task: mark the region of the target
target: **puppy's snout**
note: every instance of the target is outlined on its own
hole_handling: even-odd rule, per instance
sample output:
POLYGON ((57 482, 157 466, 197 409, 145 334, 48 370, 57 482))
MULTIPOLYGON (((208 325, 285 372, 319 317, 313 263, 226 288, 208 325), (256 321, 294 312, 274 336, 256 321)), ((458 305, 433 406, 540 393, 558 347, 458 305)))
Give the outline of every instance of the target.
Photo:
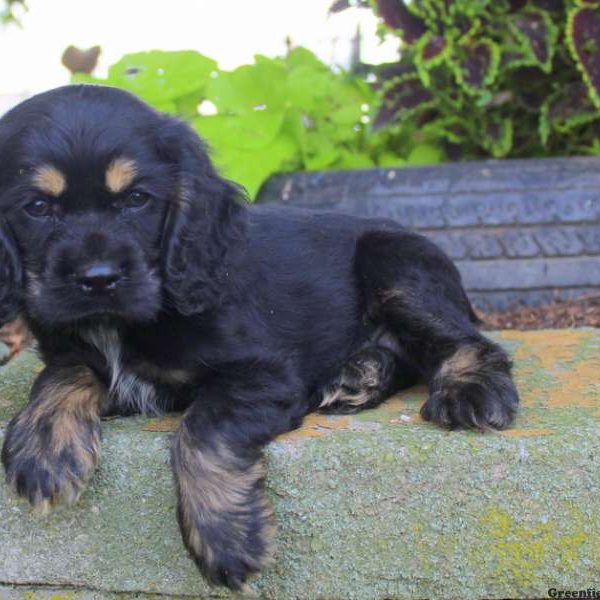
POLYGON ((80 271, 76 276, 76 282, 82 291, 89 294, 101 294, 109 292, 116 289, 121 279, 121 274, 117 265, 110 262, 98 262, 87 266, 80 271))

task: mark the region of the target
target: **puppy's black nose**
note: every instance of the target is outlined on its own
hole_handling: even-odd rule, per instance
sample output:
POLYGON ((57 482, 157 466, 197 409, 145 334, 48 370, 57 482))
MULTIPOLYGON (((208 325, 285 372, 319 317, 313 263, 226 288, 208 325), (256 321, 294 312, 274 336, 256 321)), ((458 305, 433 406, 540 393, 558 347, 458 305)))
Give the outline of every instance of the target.
POLYGON ((94 263, 84 268, 75 279, 82 291, 93 294, 100 294, 114 290, 118 285, 120 278, 120 274, 118 269, 113 263, 94 263))

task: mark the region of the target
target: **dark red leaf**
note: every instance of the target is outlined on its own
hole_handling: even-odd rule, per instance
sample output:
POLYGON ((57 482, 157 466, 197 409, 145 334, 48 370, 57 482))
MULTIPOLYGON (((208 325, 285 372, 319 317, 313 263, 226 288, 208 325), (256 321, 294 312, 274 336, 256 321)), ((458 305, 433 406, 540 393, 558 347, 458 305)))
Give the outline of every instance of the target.
POLYGON ((526 12, 519 15, 515 21, 515 25, 519 30, 529 41, 530 46, 537 60, 541 64, 546 64, 550 56, 550 49, 548 44, 549 38, 549 34, 547 25, 541 13, 533 12, 526 12))
POLYGON ((585 86, 582 82, 578 82, 563 87, 559 96, 550 103, 548 109, 548 118, 558 129, 568 127, 571 122, 575 125, 584 122, 588 122, 600 117, 598 113, 590 99, 585 86))
POLYGON ((434 58, 444 51, 447 45, 447 41, 441 36, 436 36, 429 41, 424 47, 422 51, 422 58, 427 61, 434 58))
POLYGON ((376 0, 378 12, 386 25, 391 28, 401 30, 403 39, 406 43, 411 44, 421 37, 426 29, 424 22, 410 12, 402 0, 376 0))
POLYGON ((591 87, 597 100, 600 93, 600 15, 597 11, 588 8, 578 10, 572 17, 571 32, 573 49, 576 55, 587 82, 591 87))
POLYGON ((508 68, 515 64, 517 66, 521 65, 523 61, 526 57, 523 52, 509 50, 502 53, 501 62, 501 68, 508 68))
POLYGON ((388 63, 383 65, 377 69, 377 75, 383 79, 391 79, 395 77, 399 77, 407 75, 410 73, 415 71, 414 65, 401 62, 396 63, 388 63))
POLYGON ((527 0, 509 0, 509 7, 510 12, 516 12, 520 10, 527 4, 527 0))
POLYGON ((466 48, 466 57, 461 61, 460 65, 465 83, 474 88, 482 88, 491 67, 492 59, 492 52, 490 47, 486 44, 477 44, 466 48))
POLYGON ((551 12, 556 12, 556 13, 564 11, 564 0, 534 0, 533 5, 541 9, 551 12))
POLYGON ((404 112, 409 112, 429 102, 432 98, 431 94, 421 83, 417 78, 409 78, 395 84, 386 91, 382 105, 373 123, 373 128, 377 129, 394 121, 404 112))

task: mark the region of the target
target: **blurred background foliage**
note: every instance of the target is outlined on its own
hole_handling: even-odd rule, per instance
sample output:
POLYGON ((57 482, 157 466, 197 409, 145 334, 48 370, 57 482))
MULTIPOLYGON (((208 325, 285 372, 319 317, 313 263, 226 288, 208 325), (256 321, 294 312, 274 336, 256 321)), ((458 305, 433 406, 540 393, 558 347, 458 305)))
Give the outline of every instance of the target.
MULTIPOLYGON (((427 164, 450 160, 590 154, 600 154, 600 1, 587 0, 336 0, 329 10, 334 13, 357 7, 372 11, 379 17, 381 37, 397 36, 400 51, 397 62, 375 65, 355 61, 348 71, 326 65, 304 47, 293 48, 283 57, 256 56, 254 62, 229 71, 220 68, 216 61, 193 51, 164 52, 154 51, 126 55, 110 68, 105 78, 75 73, 73 81, 112 85, 132 91, 157 108, 187 120, 212 146, 215 160, 225 175, 243 184, 254 198, 263 181, 275 172, 427 164)), ((15 7, 25 7, 19 0, 0 0, 0 13, 6 22, 15 19, 15 7)))
POLYGON ((73 81, 116 86, 133 92, 159 110, 175 114, 188 121, 212 147, 214 160, 226 176, 244 185, 253 199, 261 184, 272 174, 283 171, 337 169, 412 164, 424 164, 441 160, 442 154, 438 148, 424 143, 401 145, 391 132, 374 130, 370 125, 371 116, 378 106, 377 94, 362 77, 328 67, 306 48, 294 48, 285 57, 271 58, 257 55, 253 64, 241 66, 232 71, 221 70, 214 60, 192 51, 170 52, 153 51, 127 55, 111 67, 105 80, 77 73, 73 81), (407 148, 403 154, 395 148, 407 148))
POLYGON ((19 24, 18 13, 27 9, 25 0, 0 0, 0 23, 5 24, 12 23, 19 24))

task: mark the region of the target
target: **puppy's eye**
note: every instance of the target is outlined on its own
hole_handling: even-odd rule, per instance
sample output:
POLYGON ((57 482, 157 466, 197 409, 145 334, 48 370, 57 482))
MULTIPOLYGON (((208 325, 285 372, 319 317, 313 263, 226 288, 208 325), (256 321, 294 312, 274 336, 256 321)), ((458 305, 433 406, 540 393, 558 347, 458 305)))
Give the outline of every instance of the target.
POLYGON ((35 218, 41 218, 46 217, 50 215, 52 210, 52 206, 50 202, 42 199, 37 199, 27 204, 24 208, 27 214, 35 218))
POLYGON ((140 208, 146 205, 150 199, 150 195, 148 193, 137 191, 131 191, 124 199, 123 204, 128 208, 140 208))

